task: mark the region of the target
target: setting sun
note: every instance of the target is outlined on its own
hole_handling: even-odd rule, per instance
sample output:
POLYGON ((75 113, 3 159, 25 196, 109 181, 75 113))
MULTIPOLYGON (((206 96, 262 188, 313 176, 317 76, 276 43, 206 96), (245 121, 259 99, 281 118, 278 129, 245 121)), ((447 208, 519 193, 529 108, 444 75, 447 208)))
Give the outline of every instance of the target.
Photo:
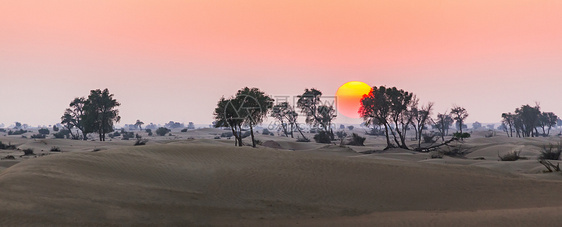
POLYGON ((360 101, 364 94, 368 94, 372 88, 368 84, 358 81, 352 81, 346 83, 339 87, 336 93, 338 105, 338 112, 348 117, 353 118, 359 118, 358 111, 360 107, 360 101))

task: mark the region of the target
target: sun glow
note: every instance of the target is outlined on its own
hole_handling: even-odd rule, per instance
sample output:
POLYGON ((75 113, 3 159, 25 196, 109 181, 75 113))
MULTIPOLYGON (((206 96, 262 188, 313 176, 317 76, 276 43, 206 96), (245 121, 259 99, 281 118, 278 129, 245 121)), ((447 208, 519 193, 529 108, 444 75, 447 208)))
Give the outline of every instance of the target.
POLYGON ((358 81, 350 81, 340 86, 336 93, 338 106, 338 112, 350 118, 360 118, 358 112, 361 106, 360 101, 364 94, 368 94, 372 88, 368 84, 358 81))

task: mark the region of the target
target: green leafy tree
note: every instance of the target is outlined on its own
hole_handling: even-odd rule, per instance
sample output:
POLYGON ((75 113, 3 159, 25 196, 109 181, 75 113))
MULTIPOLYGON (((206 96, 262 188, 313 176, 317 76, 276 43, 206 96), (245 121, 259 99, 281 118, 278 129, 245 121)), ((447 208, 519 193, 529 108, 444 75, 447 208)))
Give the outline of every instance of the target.
POLYGON ((84 129, 87 133, 98 133, 100 141, 105 141, 105 136, 106 134, 114 131, 113 126, 115 122, 120 122, 119 110, 115 109, 121 104, 113 98, 114 95, 109 93, 108 89, 102 90, 98 89, 96 90, 91 90, 90 94, 84 105, 84 117, 83 121, 84 129))

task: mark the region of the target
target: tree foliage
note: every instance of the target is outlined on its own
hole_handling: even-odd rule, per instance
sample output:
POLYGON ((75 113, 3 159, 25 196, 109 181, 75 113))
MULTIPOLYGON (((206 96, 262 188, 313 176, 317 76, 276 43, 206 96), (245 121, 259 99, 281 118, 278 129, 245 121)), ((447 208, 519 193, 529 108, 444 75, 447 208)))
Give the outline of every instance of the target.
POLYGON ((83 109, 84 109, 83 122, 84 131, 87 133, 98 133, 100 141, 105 141, 105 135, 108 133, 113 132, 113 126, 114 122, 119 122, 120 120, 119 111, 115 108, 121 105, 118 101, 113 98, 114 95, 109 93, 108 89, 103 90, 98 89, 96 90, 91 90, 90 94, 84 104, 83 109))

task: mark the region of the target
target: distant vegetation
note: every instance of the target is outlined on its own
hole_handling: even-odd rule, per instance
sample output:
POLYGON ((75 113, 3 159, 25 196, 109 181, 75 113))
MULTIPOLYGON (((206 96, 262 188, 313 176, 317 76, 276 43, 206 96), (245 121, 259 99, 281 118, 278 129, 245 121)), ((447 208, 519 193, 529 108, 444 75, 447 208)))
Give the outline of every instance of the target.
POLYGON ((514 114, 510 112, 502 114, 502 127, 509 137, 514 137, 513 133, 515 132, 515 137, 529 137, 548 136, 552 128, 556 126, 559 119, 557 115, 551 112, 541 112, 539 104, 536 104, 533 108, 529 105, 524 105, 516 109, 514 114), (539 133, 538 129, 541 129, 542 133, 539 133))

